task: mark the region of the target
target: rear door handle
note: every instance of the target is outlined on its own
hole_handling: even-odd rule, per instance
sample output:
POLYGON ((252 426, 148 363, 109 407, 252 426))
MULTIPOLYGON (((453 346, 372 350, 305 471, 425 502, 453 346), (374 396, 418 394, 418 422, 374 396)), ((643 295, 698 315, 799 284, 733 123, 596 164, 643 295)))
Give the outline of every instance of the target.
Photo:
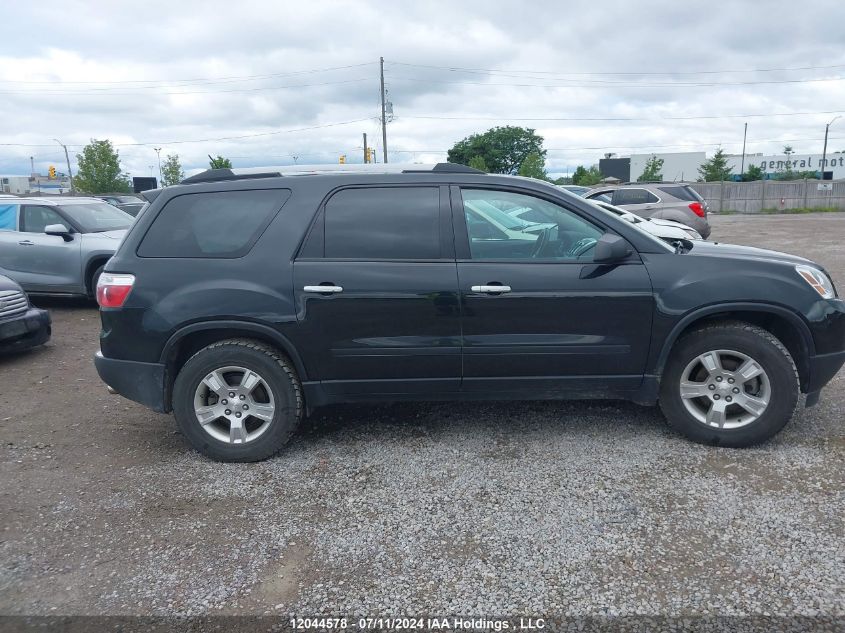
POLYGON ((21 245, 24 245, 29 246, 34 245, 34 242, 33 242, 29 240, 23 240, 18 242, 20 246, 21 245))
POLYGON ((471 291, 477 293, 496 294, 507 293, 511 291, 511 287, 507 285, 496 284, 498 285, 485 285, 471 286, 471 291))
POLYGON ((341 293, 344 289, 340 286, 332 285, 307 285, 303 287, 304 292, 311 293, 341 293))

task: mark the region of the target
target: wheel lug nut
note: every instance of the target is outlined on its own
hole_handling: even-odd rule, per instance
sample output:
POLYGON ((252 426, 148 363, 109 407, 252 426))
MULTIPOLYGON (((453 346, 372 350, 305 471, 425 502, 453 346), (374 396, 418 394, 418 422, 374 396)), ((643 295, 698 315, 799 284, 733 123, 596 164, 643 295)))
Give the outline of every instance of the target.
POLYGON ((243 415, 239 412, 236 412, 235 415, 238 419, 239 418, 243 415))
POLYGON ((248 410, 249 408, 249 406, 245 404, 242 406, 243 410, 248 410))
POLYGON ((709 384, 708 387, 711 390, 715 390, 716 388, 717 387, 713 384, 709 384))
POLYGON ((726 396, 726 400, 727 402, 731 402, 732 401, 732 397, 730 396, 726 396))
POLYGON ((740 392, 739 388, 735 387, 732 389, 733 393, 738 394, 740 392))
POLYGON ((728 378, 728 381, 730 384, 734 384, 735 381, 734 378, 728 378))
POLYGON ((720 395, 718 394, 716 394, 712 397, 716 400, 719 400, 720 399, 720 395))
POLYGON ((230 409, 226 409, 225 411, 225 415, 231 415, 232 411, 230 409))
POLYGON ((230 390, 229 395, 230 397, 234 398, 235 396, 235 392, 231 391, 230 390))
POLYGON ((240 401, 241 400, 245 400, 245 394, 244 396, 243 394, 239 396, 240 401))
POLYGON ((227 405, 228 404, 228 400, 226 399, 222 399, 221 402, 223 405, 227 405))
POLYGON ((724 379, 720 376, 717 376, 716 379, 717 382, 720 382, 724 379))

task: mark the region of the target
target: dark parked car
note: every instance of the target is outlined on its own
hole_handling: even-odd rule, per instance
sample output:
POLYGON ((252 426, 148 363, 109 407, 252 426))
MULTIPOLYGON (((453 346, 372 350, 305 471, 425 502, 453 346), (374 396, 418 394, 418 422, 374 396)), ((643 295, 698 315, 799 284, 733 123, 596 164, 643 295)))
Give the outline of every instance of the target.
POLYGON ((707 218, 709 210, 707 202, 687 183, 627 183, 623 185, 598 187, 585 194, 586 198, 605 202, 624 209, 641 217, 675 221, 693 229, 706 240, 712 231, 707 218))
POLYGON ((119 194, 103 194, 94 197, 104 201, 122 210, 132 216, 135 217, 146 204, 144 200, 135 196, 119 194))
POLYGON ((530 179, 487 174, 449 164, 403 170, 298 176, 263 170, 211 170, 185 180, 184 185, 146 192, 152 204, 134 224, 98 281, 102 329, 96 365, 102 379, 116 392, 160 412, 173 411, 182 433, 199 451, 218 460, 249 461, 270 457, 288 441, 302 417, 323 404, 358 401, 619 398, 661 406, 670 424, 695 441, 741 448, 771 438, 790 420, 803 392, 809 406, 845 362, 845 308, 823 267, 806 259, 766 250, 705 242, 680 241, 673 247, 567 191, 530 179), (506 229, 472 209, 492 208, 526 221, 506 229))
POLYGON ((19 285, 8 277, 0 275, 0 354, 19 351, 44 344, 48 341, 51 335, 51 320, 48 312, 31 306, 27 296, 19 285))

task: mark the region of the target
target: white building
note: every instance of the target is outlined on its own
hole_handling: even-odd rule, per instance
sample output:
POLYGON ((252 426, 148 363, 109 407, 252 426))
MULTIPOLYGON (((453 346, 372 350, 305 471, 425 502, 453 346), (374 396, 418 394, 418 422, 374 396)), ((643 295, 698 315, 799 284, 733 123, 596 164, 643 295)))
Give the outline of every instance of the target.
POLYGON ((65 176, 59 175, 54 179, 38 174, 34 174, 30 176, 10 175, 0 175, 0 193, 6 193, 22 195, 58 195, 70 192, 70 180, 65 176))
POLYGON ((664 160, 661 172, 664 181, 693 181, 699 178, 698 168, 706 161, 706 152, 681 152, 679 153, 661 153, 635 154, 630 156, 630 180, 635 181, 643 172, 649 159, 654 156, 664 160))
MULTIPOLYGON (((783 154, 772 155, 752 154, 745 154, 745 171, 751 164, 760 167, 764 173, 772 175, 789 170, 796 172, 813 171, 820 172, 822 165, 822 154, 800 154, 794 153, 788 158, 783 154)), ((833 152, 826 155, 825 163, 826 178, 839 179, 845 178, 845 152, 833 152)), ((730 155, 727 162, 735 174, 741 174, 742 155, 730 155)))

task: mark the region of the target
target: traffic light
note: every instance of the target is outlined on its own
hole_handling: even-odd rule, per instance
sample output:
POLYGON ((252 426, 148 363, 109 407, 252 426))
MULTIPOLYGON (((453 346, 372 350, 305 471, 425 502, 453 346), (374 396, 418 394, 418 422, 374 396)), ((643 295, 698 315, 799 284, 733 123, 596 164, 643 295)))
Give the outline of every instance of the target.
POLYGON ((346 155, 344 154, 339 156, 339 164, 345 164, 346 162, 346 155))
POLYGON ((51 179, 55 179, 56 177, 56 169, 55 167, 51 165, 48 170, 48 178, 51 179))

